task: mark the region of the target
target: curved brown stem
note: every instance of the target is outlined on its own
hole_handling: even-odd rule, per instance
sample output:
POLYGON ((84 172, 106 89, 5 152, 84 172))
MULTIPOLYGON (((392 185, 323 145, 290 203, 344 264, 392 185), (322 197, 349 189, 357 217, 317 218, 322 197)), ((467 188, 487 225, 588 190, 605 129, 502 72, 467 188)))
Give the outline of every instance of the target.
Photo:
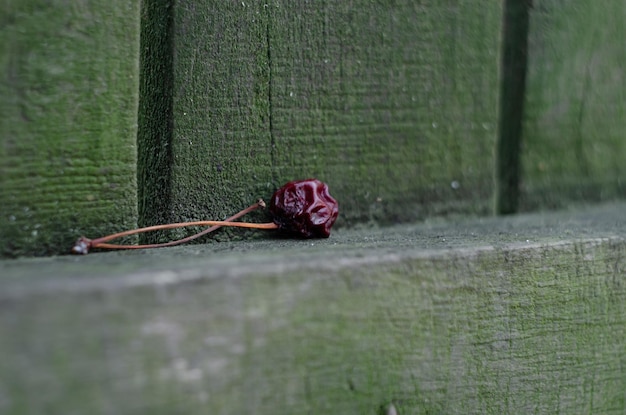
MULTIPOLYGON (((217 221, 197 221, 193 222, 187 222, 162 225, 138 229, 132 231, 137 231, 146 232, 156 230, 172 229, 190 226, 211 226, 217 228, 224 226, 231 227, 249 228, 258 229, 278 229, 278 225, 274 223, 255 223, 239 222, 217 221)), ((142 245, 123 245, 107 244, 106 242, 119 237, 131 235, 139 232, 130 233, 122 232, 120 233, 92 240, 91 247, 96 248, 123 249, 134 249, 150 247, 154 247, 171 246, 170 243, 142 245)), ((183 239, 172 242, 182 243, 183 239)))
MULTIPOLYGON (((108 249, 145 249, 165 247, 173 246, 185 243, 203 236, 222 227, 222 225, 214 225, 198 233, 181 239, 163 243, 136 245, 124 245, 100 243, 105 241, 92 240, 92 247, 108 249)), ((263 208, 266 206, 264 200, 260 199, 258 202, 232 216, 224 220, 224 222, 231 222, 259 208, 263 208)), ((169 226, 167 225, 157 225, 160 226, 169 226)))
POLYGON ((204 221, 186 222, 152 226, 120 232, 91 240, 85 237, 81 237, 76 243, 72 249, 72 253, 79 254, 87 254, 91 248, 114 249, 143 249, 164 247, 178 245, 192 240, 198 238, 224 226, 260 229, 278 229, 278 225, 274 223, 258 223, 232 222, 240 217, 261 207, 266 207, 264 202, 261 198, 257 203, 228 218, 224 221, 204 221), (188 226, 210 226, 208 229, 193 235, 177 240, 164 243, 136 245, 129 245, 107 244, 108 241, 122 237, 150 231, 172 229, 179 228, 188 226))

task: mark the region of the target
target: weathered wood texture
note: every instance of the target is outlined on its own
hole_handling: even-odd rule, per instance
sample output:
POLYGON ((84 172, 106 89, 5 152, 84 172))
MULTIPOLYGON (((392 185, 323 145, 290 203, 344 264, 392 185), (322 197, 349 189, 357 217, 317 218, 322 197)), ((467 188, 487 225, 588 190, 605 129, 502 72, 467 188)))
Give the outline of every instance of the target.
POLYGON ((138 88, 139 1, 90 1, 70 4, 58 1, 20 0, 4 0, 0 8, 0 161, 0 255, 45 254, 63 251, 79 233, 96 234, 107 233, 136 224, 136 141, 138 88))
POLYGON ((144 0, 141 7, 141 28, 139 102, 138 112, 137 153, 137 173, 138 225, 142 227, 157 224, 167 223, 169 218, 170 187, 171 175, 162 167, 172 164, 172 149, 171 145, 173 121, 173 23, 172 5, 168 2, 157 0, 144 0), (150 215, 150 221, 143 220, 150 215))
POLYGON ((0 262, 0 393, 0 411, 4 414, 72 413, 107 414, 300 414, 304 413, 375 414, 380 406, 392 401, 400 414, 570 413, 623 414, 626 407, 626 225, 623 204, 577 213, 526 216, 442 225, 399 227, 373 232, 343 231, 324 241, 258 241, 179 247, 162 250, 0 262))
MULTIPOLYGON (((170 162, 160 167, 170 175, 170 201, 166 209, 170 220, 175 221, 203 218, 220 219, 231 215, 262 197, 267 198, 275 188, 271 178, 271 153, 269 94, 269 68, 267 44, 267 15, 261 2, 183 0, 174 4, 173 73, 173 125, 170 162)), ((146 223, 154 221, 150 213, 161 214, 146 210, 142 219, 146 223)), ((183 229, 173 233, 182 237, 183 229)))
POLYGON ((491 211, 493 190, 493 152, 496 134, 499 60, 502 2, 414 1, 379 2, 363 1, 296 2, 281 0, 269 3, 270 24, 268 30, 271 61, 271 98, 275 177, 279 182, 303 175, 316 175, 324 178, 341 197, 342 223, 373 222, 391 223, 453 212, 470 213, 487 213, 491 211))
POLYGON ((591 2, 583 0, 572 1, 536 0, 530 12, 529 61, 522 157, 523 179, 521 190, 521 209, 549 208, 567 205, 573 201, 595 201, 626 196, 626 141, 623 136, 626 129, 626 78, 623 71, 626 66, 626 52, 623 41, 626 37, 626 4, 622 1, 591 2))
MULTIPOLYGON (((342 206, 338 226, 372 221, 390 223, 452 212, 485 213, 490 211, 493 189, 493 154, 497 117, 498 75, 501 2, 375 2, 365 1, 327 2, 182 0, 174 4, 174 67, 172 164, 165 163, 153 178, 169 175, 171 195, 167 212, 172 220, 225 217, 260 197, 268 197, 275 188, 292 179, 315 176, 329 183, 342 206)), ((142 220, 149 222, 163 214, 160 206, 142 220)))

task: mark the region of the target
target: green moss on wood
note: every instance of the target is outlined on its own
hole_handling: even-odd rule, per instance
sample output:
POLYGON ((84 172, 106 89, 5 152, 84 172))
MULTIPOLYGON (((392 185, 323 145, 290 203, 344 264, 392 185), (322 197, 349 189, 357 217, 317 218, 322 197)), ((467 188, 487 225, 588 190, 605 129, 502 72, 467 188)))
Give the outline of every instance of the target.
MULTIPOLYGON (((342 207, 338 227, 366 222, 393 223, 445 213, 489 213, 493 191, 493 147, 495 143, 501 4, 468 3, 458 7, 451 4, 375 3, 370 2, 298 4, 290 2, 217 2, 176 2, 174 46, 174 115, 171 166, 165 165, 154 174, 171 174, 171 197, 168 214, 177 220, 224 217, 271 193, 286 181, 315 176, 327 182, 342 207)), ((148 213, 145 223, 160 218, 156 213, 148 213)))
POLYGON ((136 224, 136 152, 139 12, 139 2, 89 2, 71 5, 65 3, 30 0, 3 2, 0 34, 0 180, 0 256, 39 255, 66 252, 73 240, 82 234, 95 235, 115 231, 136 224))
POLYGON ((499 52, 502 6, 501 2, 353 2, 297 3, 277 0, 268 7, 271 18, 273 138, 276 143, 274 165, 279 182, 304 175, 317 176, 329 183, 336 194, 342 210, 338 225, 364 222, 393 223, 449 213, 488 213, 492 207, 494 158, 493 150, 496 137, 499 52))
POLYGON ((623 136, 626 129, 626 107, 624 103, 626 80, 623 74, 626 58, 622 40, 626 35, 623 23, 626 10, 622 2, 601 3, 582 1, 565 2, 542 0, 535 2, 530 14, 529 66, 524 129, 522 203, 524 209, 563 207, 573 201, 590 201, 607 200, 626 197, 626 163, 626 141, 623 136))
POLYGON ((268 198, 274 190, 271 178, 271 163, 272 145, 269 130, 270 115, 269 102, 269 67, 267 45, 267 15, 261 2, 217 2, 207 1, 176 1, 174 28, 174 129, 172 133, 171 188, 170 215, 174 220, 221 219, 231 215, 255 202, 260 197, 268 198))
MULTIPOLYGON (((137 171, 138 179, 138 225, 142 227, 171 222, 171 214, 170 203, 171 199, 173 144, 173 90, 174 86, 173 61, 173 20, 174 8, 172 3, 155 0, 147 0, 142 3, 141 18, 140 72, 138 122, 138 135, 137 139, 138 149, 137 171)), ((143 234, 143 243, 157 242, 158 236, 153 234, 143 234)))
POLYGON ((0 359, 0 409, 7 414, 52 412, 67 413, 251 413, 264 414, 331 413, 354 414, 373 413, 391 401, 400 413, 623 413, 626 408, 626 354, 626 256, 624 204, 581 212, 484 219, 471 222, 395 227, 380 231, 341 231, 324 241, 271 240, 178 247, 161 250, 0 262, 0 355, 11 358, 0 359))

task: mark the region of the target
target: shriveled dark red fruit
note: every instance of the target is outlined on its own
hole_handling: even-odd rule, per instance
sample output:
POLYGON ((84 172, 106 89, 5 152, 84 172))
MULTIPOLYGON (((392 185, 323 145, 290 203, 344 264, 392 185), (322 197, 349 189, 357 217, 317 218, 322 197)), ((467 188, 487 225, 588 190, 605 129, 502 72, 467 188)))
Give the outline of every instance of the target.
POLYGON ((234 221, 242 216, 256 209, 267 207, 263 199, 223 221, 208 220, 156 225, 124 231, 93 239, 80 237, 70 252, 76 254, 87 254, 92 248, 105 249, 134 249, 157 248, 177 245, 190 241, 213 231, 223 226, 228 226, 257 229, 282 230, 292 234, 307 238, 316 237, 329 237, 331 228, 338 216, 338 205, 335 199, 330 196, 327 185, 316 179, 306 179, 308 180, 293 181, 286 184, 274 193, 270 205, 270 211, 273 217, 273 222, 265 223, 251 223, 234 221), (202 232, 177 240, 163 243, 136 245, 114 244, 108 243, 112 240, 141 233, 159 230, 182 228, 188 226, 211 226, 202 232))
POLYGON ((289 182, 274 192, 271 199, 269 210, 273 218, 274 223, 278 225, 280 230, 307 238, 321 237, 325 238, 329 237, 331 228, 338 216, 338 203, 329 193, 327 184, 315 179, 308 179, 289 182))

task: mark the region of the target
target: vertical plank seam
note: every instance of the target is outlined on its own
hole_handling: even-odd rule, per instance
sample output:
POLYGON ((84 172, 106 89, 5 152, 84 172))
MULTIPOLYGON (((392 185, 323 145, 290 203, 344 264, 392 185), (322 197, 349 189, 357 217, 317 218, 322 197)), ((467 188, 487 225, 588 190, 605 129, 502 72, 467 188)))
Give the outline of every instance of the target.
POLYGON ((520 183, 522 132, 526 83, 529 25, 529 12, 532 7, 532 0, 504 0, 503 27, 501 59, 501 78, 499 99, 498 132, 496 147, 495 180, 496 184, 495 201, 495 214, 510 214, 518 212, 520 183))
POLYGON ((270 26, 271 24, 271 13, 269 4, 264 4, 266 11, 266 45, 267 55, 268 77, 267 81, 268 83, 268 124, 270 139, 270 162, 271 178, 273 187, 277 185, 276 156, 275 152, 276 142, 274 131, 273 118, 274 114, 273 101, 273 94, 272 63, 270 26))
MULTIPOLYGON (((173 3, 164 3, 157 0, 145 0, 141 6, 139 103, 138 108, 137 159, 137 180, 138 226, 168 222, 171 214, 171 187, 173 159, 172 147, 173 133, 173 102, 174 80, 173 62, 174 50, 174 28, 173 3)), ((157 234, 140 238, 145 243, 156 242, 157 234)))
MULTIPOLYGON (((591 50, 585 66, 585 74, 581 91, 580 105, 577 117, 577 136, 576 136, 574 149, 577 161, 581 167, 581 172, 587 179, 590 173, 589 168, 589 163, 584 150, 583 124, 586 113, 586 104, 591 87, 592 81, 591 68, 594 52, 591 50)), ((592 44, 597 44, 597 31, 595 31, 593 36, 594 38, 592 44)))

